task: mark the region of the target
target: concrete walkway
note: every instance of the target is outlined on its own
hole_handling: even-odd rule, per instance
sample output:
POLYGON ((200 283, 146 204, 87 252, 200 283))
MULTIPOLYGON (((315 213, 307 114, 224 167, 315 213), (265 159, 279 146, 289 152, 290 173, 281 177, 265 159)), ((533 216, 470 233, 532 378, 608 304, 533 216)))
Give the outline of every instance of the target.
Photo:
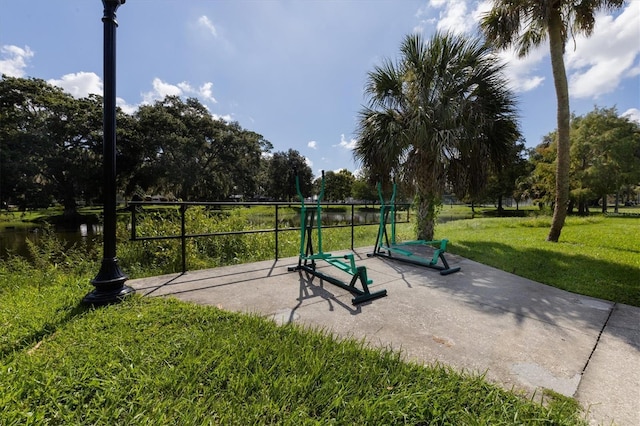
MULTIPOLYGON (((640 426, 640 308, 623 305, 566 292, 452 255, 447 255, 450 265, 463 268, 457 273, 443 277, 435 270, 365 255, 372 250, 361 249, 356 252, 357 264, 366 266, 369 278, 373 280, 371 290, 386 288, 388 296, 356 306, 351 305, 352 295, 347 291, 304 272, 289 272, 286 268, 297 264, 297 258, 292 258, 133 280, 126 282, 141 294, 152 296, 171 296, 196 303, 216 306, 226 310, 261 314, 280 323, 294 322, 331 331, 338 335, 367 340, 370 344, 402 350, 407 359, 423 363, 440 363, 473 373, 486 373, 486 378, 509 390, 520 390, 540 396, 542 387, 576 398, 586 410, 585 417, 593 424, 640 426)), ((347 281, 349 276, 325 263, 318 263, 319 270, 347 281)))

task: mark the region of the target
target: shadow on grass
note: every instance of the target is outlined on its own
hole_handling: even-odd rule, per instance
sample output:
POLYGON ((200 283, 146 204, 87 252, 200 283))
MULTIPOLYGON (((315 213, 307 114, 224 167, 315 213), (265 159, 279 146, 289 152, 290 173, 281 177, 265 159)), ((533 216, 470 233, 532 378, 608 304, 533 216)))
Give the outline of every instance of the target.
POLYGON ((536 248, 516 248, 512 246, 494 242, 456 241, 455 252, 470 259, 540 282, 574 293, 625 304, 640 307, 640 269, 631 266, 577 254, 564 254, 536 248))
POLYGON ((14 353, 22 351, 31 346, 36 345, 47 337, 53 335, 59 329, 76 318, 82 315, 92 308, 81 303, 78 303, 77 305, 68 310, 68 311, 65 315, 54 322, 45 323, 39 330, 35 330, 31 333, 22 337, 14 344, 0 349, 0 359, 4 358, 14 353))

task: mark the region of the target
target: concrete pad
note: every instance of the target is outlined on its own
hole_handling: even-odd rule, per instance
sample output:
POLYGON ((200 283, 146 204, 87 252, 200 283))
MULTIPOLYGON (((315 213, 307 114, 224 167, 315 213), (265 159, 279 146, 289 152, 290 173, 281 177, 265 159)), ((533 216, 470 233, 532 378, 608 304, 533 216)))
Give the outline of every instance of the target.
MULTIPOLYGON (((592 406, 589 416, 592 421, 609 421, 609 417, 622 419, 622 424, 634 417, 634 408, 612 393, 609 398, 596 385, 604 380, 595 373, 593 387, 587 379, 593 370, 607 378, 610 373, 609 363, 621 359, 638 361, 640 355, 638 329, 640 308, 616 308, 610 318, 613 303, 574 294, 538 283, 459 257, 447 255, 450 265, 463 268, 459 273, 443 276, 434 270, 377 257, 368 258, 371 248, 356 251, 357 265, 366 267, 373 291, 386 288, 388 296, 355 306, 351 304, 352 295, 347 291, 302 271, 288 272, 287 267, 297 265, 297 258, 261 262, 129 281, 129 285, 149 296, 173 296, 188 301, 216 306, 226 310, 260 314, 281 324, 292 322, 329 331, 343 337, 362 339, 372 345, 400 350, 407 360, 419 363, 440 363, 462 370, 479 374, 509 390, 521 391, 531 395, 546 387, 566 396, 576 396, 585 407, 592 406), (627 324, 634 321, 635 329, 627 324)), ((614 374, 624 374, 635 367, 635 372, 622 378, 620 394, 635 395, 640 391, 637 363, 614 374)), ((348 282, 351 276, 320 261, 317 270, 348 282)))
POLYGON ((588 403, 588 419, 595 424, 640 425, 640 309, 622 304, 617 304, 601 336, 598 344, 590 360, 576 395, 579 400, 588 403))

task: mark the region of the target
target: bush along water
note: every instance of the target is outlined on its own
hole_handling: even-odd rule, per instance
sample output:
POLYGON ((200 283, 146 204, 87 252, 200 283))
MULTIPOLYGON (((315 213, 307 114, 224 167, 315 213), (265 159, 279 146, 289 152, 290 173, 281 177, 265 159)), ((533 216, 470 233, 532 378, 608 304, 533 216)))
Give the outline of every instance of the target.
MULTIPOLYGON (((269 259, 273 259, 275 251, 275 238, 273 233, 261 233, 243 234, 239 232, 256 230, 241 209, 222 211, 199 207, 188 207, 185 213, 186 253, 186 265, 189 270, 202 269, 269 259), (231 233, 227 235, 193 236, 199 234, 223 234, 231 233)), ((118 256, 122 265, 135 276, 178 272, 182 269, 181 230, 181 218, 178 210, 144 212, 139 216, 136 225, 136 235, 141 238, 174 236, 174 239, 157 239, 138 241, 130 241, 128 230, 120 228, 119 239, 122 243, 119 249, 118 256)), ((296 246, 297 232, 284 232, 279 235, 280 250, 287 256, 293 255, 296 246)))

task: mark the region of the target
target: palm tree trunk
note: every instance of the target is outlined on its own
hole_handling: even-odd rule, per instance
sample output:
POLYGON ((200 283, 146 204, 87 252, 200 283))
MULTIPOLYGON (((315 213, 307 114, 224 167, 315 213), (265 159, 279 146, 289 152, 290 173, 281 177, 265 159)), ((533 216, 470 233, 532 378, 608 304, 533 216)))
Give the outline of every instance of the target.
POLYGON ((435 222, 438 204, 434 195, 430 194, 417 194, 417 239, 430 241, 434 239, 435 222))
POLYGON ((564 48, 561 31, 562 27, 562 19, 559 10, 553 10, 549 19, 550 56, 557 99, 557 124, 558 132, 556 176, 556 190, 554 212, 551 227, 546 241, 558 242, 566 218, 569 195, 570 142, 569 134, 570 128, 570 113, 568 87, 565 67, 563 58, 564 48))

